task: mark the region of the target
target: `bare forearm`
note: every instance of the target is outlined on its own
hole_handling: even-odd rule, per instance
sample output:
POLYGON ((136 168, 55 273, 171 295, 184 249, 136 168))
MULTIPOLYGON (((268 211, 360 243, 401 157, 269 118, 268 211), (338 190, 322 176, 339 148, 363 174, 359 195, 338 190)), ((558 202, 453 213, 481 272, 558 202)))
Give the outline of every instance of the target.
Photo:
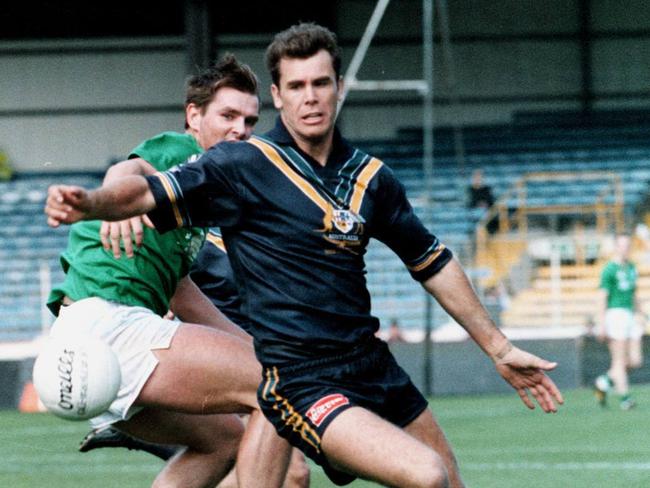
POLYGON ((133 175, 149 175, 155 173, 156 169, 148 162, 141 158, 136 158, 132 159, 126 160, 117 163, 109 167, 104 178, 103 184, 106 185, 126 176, 133 175))
POLYGON ((87 220, 94 220, 98 219, 111 221, 120 220, 149 212, 155 208, 155 201, 144 176, 125 176, 88 193, 88 207, 85 218, 87 220))
POLYGON ((508 352, 511 346, 508 340, 493 322, 484 306, 480 302, 463 270, 456 260, 452 260, 435 275, 422 284, 426 289, 454 319, 458 323, 463 327, 477 344, 493 359, 498 359, 508 352))

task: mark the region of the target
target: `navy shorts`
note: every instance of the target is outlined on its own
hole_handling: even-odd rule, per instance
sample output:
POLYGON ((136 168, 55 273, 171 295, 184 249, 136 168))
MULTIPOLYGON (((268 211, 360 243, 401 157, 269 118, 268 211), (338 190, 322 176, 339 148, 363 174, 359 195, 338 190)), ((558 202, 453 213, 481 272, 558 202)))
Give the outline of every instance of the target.
POLYGON ((258 400, 265 415, 275 427, 278 433, 320 465, 331 480, 340 486, 351 482, 357 477, 334 469, 328 462, 321 450, 321 439, 328 425, 343 411, 354 406, 362 407, 403 428, 414 420, 427 408, 428 403, 404 371, 397 363, 384 342, 374 338, 339 355, 323 357, 290 365, 276 366, 264 366, 264 379, 258 390, 258 400))

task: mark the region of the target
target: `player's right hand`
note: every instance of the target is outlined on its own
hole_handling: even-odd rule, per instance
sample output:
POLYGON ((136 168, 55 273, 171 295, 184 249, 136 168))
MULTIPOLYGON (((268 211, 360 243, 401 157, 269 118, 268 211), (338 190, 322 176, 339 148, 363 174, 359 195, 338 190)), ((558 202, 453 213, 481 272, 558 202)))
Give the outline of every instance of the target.
POLYGON ((129 258, 134 257, 134 244, 137 249, 142 246, 144 235, 144 229, 143 224, 150 228, 154 228, 153 224, 146 215, 143 215, 116 222, 103 221, 100 230, 100 239, 105 250, 112 250, 113 256, 118 260, 121 256, 121 246, 123 243, 125 255, 129 258))
POLYGON ((57 227, 62 224, 71 224, 83 219, 90 208, 90 204, 87 191, 82 187, 66 185, 51 185, 48 189, 48 194, 44 210, 45 214, 48 216, 47 223, 52 227, 57 227))

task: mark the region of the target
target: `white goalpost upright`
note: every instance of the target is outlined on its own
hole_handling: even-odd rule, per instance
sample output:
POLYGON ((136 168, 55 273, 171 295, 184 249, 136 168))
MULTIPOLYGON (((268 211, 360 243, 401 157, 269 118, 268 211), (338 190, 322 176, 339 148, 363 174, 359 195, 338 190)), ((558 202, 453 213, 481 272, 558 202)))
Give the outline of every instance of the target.
POLYGON ((367 91, 414 91, 420 94, 422 98, 422 109, 423 117, 422 121, 423 135, 423 170, 425 177, 427 198, 431 197, 430 193, 433 174, 433 129, 434 125, 433 110, 433 0, 423 0, 422 30, 423 34, 422 57, 423 79, 383 80, 358 80, 357 75, 381 21, 391 0, 378 0, 374 10, 344 76, 344 90, 338 106, 339 113, 350 90, 367 91))

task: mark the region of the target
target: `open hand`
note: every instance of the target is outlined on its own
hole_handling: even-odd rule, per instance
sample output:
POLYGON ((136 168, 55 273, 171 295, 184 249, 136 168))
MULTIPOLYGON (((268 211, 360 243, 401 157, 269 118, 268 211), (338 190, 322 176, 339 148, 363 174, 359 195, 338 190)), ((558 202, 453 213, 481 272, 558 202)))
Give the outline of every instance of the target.
POLYGON ((100 230, 100 236, 102 244, 105 250, 112 250, 115 258, 119 259, 121 255, 121 242, 124 246, 124 250, 127 257, 132 258, 134 255, 134 244, 137 249, 142 246, 144 235, 144 229, 143 225, 153 229, 154 227, 147 215, 143 215, 116 222, 103 221, 100 230))
POLYGON ((510 351, 495 361, 496 368, 499 373, 517 392, 524 404, 531 409, 536 408, 528 393, 532 395, 543 410, 548 413, 557 411, 556 402, 560 404, 564 403, 563 397, 556 385, 544 372, 555 368, 557 363, 547 361, 513 346, 510 351))

